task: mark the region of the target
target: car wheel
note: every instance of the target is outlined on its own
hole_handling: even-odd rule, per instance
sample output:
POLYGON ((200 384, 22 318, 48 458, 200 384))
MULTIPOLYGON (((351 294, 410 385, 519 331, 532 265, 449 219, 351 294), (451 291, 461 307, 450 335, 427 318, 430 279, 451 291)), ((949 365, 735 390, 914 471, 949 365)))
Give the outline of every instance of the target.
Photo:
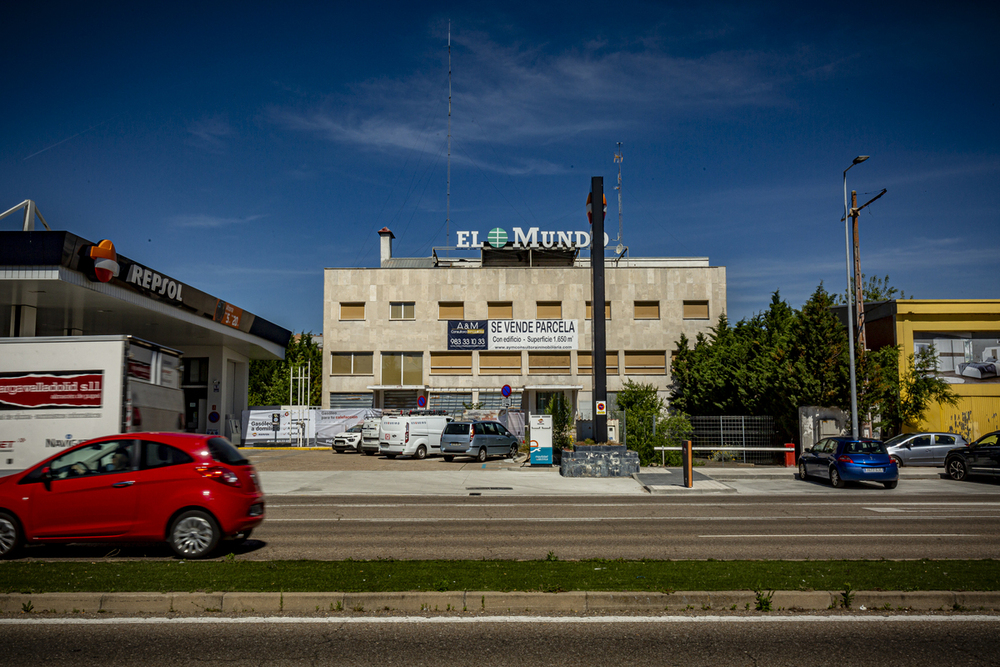
POLYGON ((896 488, 898 484, 898 480, 894 480, 894 481, 885 482, 883 483, 885 488, 888 489, 892 489, 896 488))
POLYGON ((516 457, 519 452, 519 445, 517 444, 512 444, 510 450, 509 456, 512 460, 516 457))
POLYGON ((10 557, 17 552, 22 545, 23 541, 23 534, 18 521, 14 516, 6 512, 0 512, 0 558, 6 558, 10 557))
POLYGON ((799 478, 804 481, 808 479, 808 473, 807 475, 805 464, 800 462, 798 467, 799 471, 799 478))
POLYGON ((178 516, 171 527, 168 540, 175 553, 180 557, 193 559, 206 557, 217 547, 220 540, 220 531, 214 519, 207 513, 201 510, 190 510, 178 516))
POLYGON ((831 485, 835 488, 841 488, 844 486, 844 482, 839 474, 839 472, 835 466, 830 466, 830 477, 831 485))
POLYGON ((967 479, 968 475, 967 467, 964 461, 959 458, 954 458, 947 462, 946 467, 947 472, 950 478, 957 481, 963 481, 967 479))
POLYGON ((450 455, 444 455, 442 459, 446 462, 451 462, 454 460, 454 456, 450 455))
POLYGON ((415 458, 419 460, 425 459, 427 455, 427 451, 425 445, 420 445, 417 449, 415 454, 415 458))
POLYGON ((475 459, 476 461, 481 463, 487 461, 487 451, 485 447, 479 448, 479 450, 475 459))
POLYGON ((902 460, 897 456, 894 455, 890 457, 892 461, 896 463, 897 467, 901 468, 904 465, 902 460))

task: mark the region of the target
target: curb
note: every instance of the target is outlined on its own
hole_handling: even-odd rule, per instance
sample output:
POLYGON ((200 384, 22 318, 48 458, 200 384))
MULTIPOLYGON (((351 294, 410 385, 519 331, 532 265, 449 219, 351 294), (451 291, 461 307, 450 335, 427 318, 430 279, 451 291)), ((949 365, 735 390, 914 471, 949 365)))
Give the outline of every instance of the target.
MULTIPOLYGON (((293 612, 298 613, 334 612, 351 613, 391 612, 552 613, 646 613, 682 611, 751 611, 756 609, 758 594, 749 591, 613 592, 564 592, 560 593, 455 591, 451 592, 387 592, 383 593, 305 592, 76 593, 0 594, 0 613, 137 613, 158 614, 171 613, 197 615, 208 613, 250 614, 293 612)), ((1000 592, 919 591, 912 592, 855 591, 848 611, 1000 611, 1000 592)), ((770 611, 815 611, 841 608, 843 593, 830 591, 774 591, 770 598, 770 611)))

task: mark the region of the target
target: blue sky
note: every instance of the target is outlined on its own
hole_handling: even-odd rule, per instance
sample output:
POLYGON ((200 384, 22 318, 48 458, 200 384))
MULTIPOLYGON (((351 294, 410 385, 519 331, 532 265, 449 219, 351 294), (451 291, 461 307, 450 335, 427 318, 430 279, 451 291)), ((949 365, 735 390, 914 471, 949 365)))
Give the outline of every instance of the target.
MULTIPOLYGON (((689 4, 657 2, 614 4, 501 3, 483 10, 464 3, 209 3, 36 4, 6 9, 2 46, 4 104, 0 108, 0 210, 32 198, 51 225, 91 239, 111 238, 121 253, 293 330, 322 331, 323 267, 377 265, 379 227, 394 230, 396 256, 425 256, 446 243, 447 31, 451 20, 453 81, 451 231, 532 226, 561 230, 586 229, 585 204, 591 176, 603 175, 609 198, 609 231, 617 232, 615 142, 623 142, 624 239, 634 256, 705 256, 728 269, 728 313, 734 321, 766 308, 774 289, 798 308, 821 281, 838 293, 845 285, 842 173, 858 153, 873 156, 848 172, 848 184, 864 203, 884 187, 889 192, 860 216, 862 271, 883 277, 915 298, 999 298, 1000 248, 999 9, 992 3, 870 5, 845 3, 811 10, 798 3, 689 4)), ((9 217, 0 229, 17 228, 9 217)))

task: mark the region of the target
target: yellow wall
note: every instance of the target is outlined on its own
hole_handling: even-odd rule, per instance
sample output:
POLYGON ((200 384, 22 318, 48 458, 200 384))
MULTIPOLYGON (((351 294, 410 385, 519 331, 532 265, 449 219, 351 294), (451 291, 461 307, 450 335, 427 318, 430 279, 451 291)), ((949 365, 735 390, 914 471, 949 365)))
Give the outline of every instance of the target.
MULTIPOLYGON (((944 333, 1000 331, 1000 300, 897 300, 896 328, 898 342, 902 349, 899 371, 904 372, 907 359, 914 352, 914 332, 939 332, 944 333)), ((1000 430, 1000 381, 988 383, 955 384, 951 387, 959 397, 959 406, 933 405, 929 407, 917 429, 924 431, 948 431, 961 434, 970 441, 994 430, 1000 430)))

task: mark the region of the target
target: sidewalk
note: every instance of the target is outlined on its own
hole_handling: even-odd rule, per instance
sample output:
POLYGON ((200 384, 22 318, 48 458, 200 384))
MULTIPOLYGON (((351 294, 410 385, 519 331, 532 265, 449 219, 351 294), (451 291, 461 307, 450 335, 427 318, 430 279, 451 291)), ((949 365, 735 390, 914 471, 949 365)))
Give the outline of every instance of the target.
MULTIPOLYGON (((635 476, 623 478, 562 478, 557 467, 513 467, 490 463, 479 469, 408 471, 263 471, 259 473, 266 493, 276 495, 427 495, 448 496, 489 495, 536 496, 569 495, 603 496, 665 494, 674 495, 735 494, 738 490, 729 484, 751 480, 796 481, 796 468, 730 467, 699 467, 694 469, 693 488, 685 488, 681 468, 644 468, 635 476)), ((901 473, 901 479, 938 479, 942 474, 942 468, 905 468, 901 473)))

